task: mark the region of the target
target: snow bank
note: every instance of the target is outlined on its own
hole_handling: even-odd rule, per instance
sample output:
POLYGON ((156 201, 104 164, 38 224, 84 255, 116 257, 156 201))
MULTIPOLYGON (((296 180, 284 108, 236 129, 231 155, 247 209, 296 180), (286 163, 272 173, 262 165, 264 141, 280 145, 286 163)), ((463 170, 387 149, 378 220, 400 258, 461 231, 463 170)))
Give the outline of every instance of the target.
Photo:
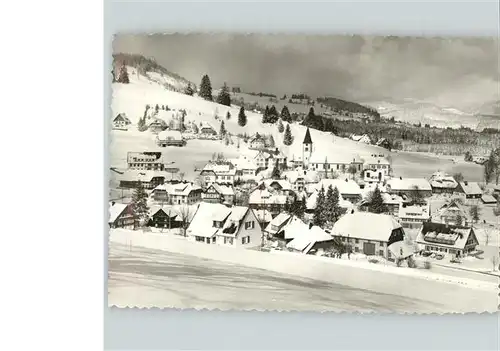
POLYGON ((235 248, 204 244, 188 241, 182 238, 117 229, 111 231, 109 240, 113 243, 162 250, 256 268, 318 280, 384 293, 431 301, 444 304, 453 299, 462 303, 469 312, 496 311, 497 305, 496 284, 445 276, 425 271, 342 260, 335 260, 329 258, 283 252, 267 253, 258 251, 235 249, 235 248), (454 284, 452 289, 442 289, 443 293, 434 293, 439 286, 454 284))

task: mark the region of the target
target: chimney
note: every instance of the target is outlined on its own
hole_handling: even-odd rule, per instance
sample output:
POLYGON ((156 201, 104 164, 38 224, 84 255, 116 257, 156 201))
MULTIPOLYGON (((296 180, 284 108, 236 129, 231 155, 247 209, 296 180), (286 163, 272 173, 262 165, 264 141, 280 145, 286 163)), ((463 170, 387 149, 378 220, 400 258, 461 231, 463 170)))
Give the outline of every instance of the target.
POLYGON ((115 201, 113 201, 111 203, 113 207, 115 205, 115 201))
POLYGON ((402 177, 400 175, 400 180, 402 180, 402 177))

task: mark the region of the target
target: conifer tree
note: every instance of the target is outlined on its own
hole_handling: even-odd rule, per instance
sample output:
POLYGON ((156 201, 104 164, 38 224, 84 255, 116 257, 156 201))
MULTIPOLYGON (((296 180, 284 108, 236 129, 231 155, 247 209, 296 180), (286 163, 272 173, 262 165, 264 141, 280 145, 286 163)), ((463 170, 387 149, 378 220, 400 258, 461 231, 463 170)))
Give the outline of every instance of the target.
POLYGON ((191 83, 188 83, 188 85, 185 90, 184 93, 187 95, 192 96, 194 94, 194 90, 191 85, 191 83))
POLYGON ((199 96, 209 101, 213 101, 212 92, 212 88, 211 83, 209 77, 205 74, 202 78, 201 83, 199 89, 199 96))
POLYGON ((220 90, 217 99, 217 103, 228 106, 232 105, 231 104, 231 100, 229 90, 225 82, 223 86, 220 90))
POLYGON ((273 135, 270 135, 268 139, 268 145, 270 148, 274 148, 275 146, 275 141, 273 135))
POLYGON ((306 208, 306 201, 304 195, 299 198, 301 199, 297 198, 295 200, 292 204, 290 209, 290 213, 301 219, 303 219, 306 208))
POLYGON ((293 137, 291 133, 290 127, 287 123, 287 125, 285 129, 283 141, 284 145, 288 146, 292 145, 293 141, 293 137))
POLYGON ((368 200, 369 200, 368 208, 369 212, 376 213, 382 213, 386 212, 386 207, 380 190, 377 186, 370 195, 368 200))
POLYGON ((281 113, 281 119, 286 122, 291 123, 292 121, 291 115, 289 111, 287 105, 283 106, 281 113))
POLYGON ((245 111, 243 106, 241 106, 238 116, 238 124, 243 127, 244 126, 247 124, 247 118, 245 114, 245 111))
POLYGON ((269 106, 266 105, 262 118, 262 123, 269 123, 269 106))
POLYGON ((279 118, 279 115, 277 111, 275 106, 273 105, 272 105, 269 110, 268 119, 268 123, 272 123, 272 124, 276 123, 279 118))
POLYGON ((279 119, 278 122, 278 131, 279 133, 283 133, 284 131, 284 127, 281 119, 279 119))
POLYGON ((340 196, 337 186, 333 188, 330 184, 326 196, 326 208, 328 217, 328 220, 334 223, 338 220, 341 214, 341 209, 339 204, 340 196))
POLYGON ((155 107, 155 111, 157 114, 159 110, 159 106, 157 103, 155 107))
POLYGON ((317 226, 322 227, 326 224, 325 218, 327 214, 326 211, 326 206, 325 191, 323 185, 317 195, 316 207, 314 211, 313 220, 313 224, 317 226))
POLYGON ((226 115, 226 119, 229 120, 231 118, 231 114, 229 110, 226 115))
POLYGON ((227 130, 226 132, 225 125, 225 124, 223 120, 221 122, 219 136, 220 134, 221 139, 226 136, 227 130))
POLYGON ((148 216, 148 211, 147 200, 148 196, 140 182, 139 185, 134 191, 131 202, 132 212, 134 216, 134 229, 138 223, 140 224, 145 222, 148 216))
POLYGON ((118 81, 120 83, 129 84, 129 78, 126 65, 124 63, 120 68, 119 76, 118 81))

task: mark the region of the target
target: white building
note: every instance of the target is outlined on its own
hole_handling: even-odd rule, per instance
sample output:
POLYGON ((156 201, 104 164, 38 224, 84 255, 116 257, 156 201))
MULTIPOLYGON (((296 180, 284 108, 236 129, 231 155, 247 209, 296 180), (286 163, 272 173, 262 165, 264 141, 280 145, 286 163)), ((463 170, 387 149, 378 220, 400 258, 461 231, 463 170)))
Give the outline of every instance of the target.
POLYGON ((173 204, 182 204, 191 205, 200 202, 202 198, 202 189, 198 186, 191 183, 183 182, 178 183, 167 183, 160 185, 152 190, 151 197, 156 203, 173 204))
POLYGON ((248 248, 260 246, 262 243, 262 232, 258 220, 253 211, 247 207, 237 206, 229 208, 221 204, 205 203, 200 203, 196 212, 187 230, 187 234, 190 239, 199 242, 235 247, 241 247, 248 248))
POLYGON ((177 130, 164 130, 160 132, 159 132, 156 138, 156 144, 161 147, 172 146, 183 146, 186 144, 185 140, 184 140, 181 132, 177 130))
POLYGON ((129 169, 142 170, 165 170, 165 164, 163 156, 161 152, 127 152, 127 163, 129 169))
POLYGON ((366 134, 362 134, 364 135, 352 135, 351 138, 352 140, 363 143, 367 144, 371 144, 371 138, 366 134))
POLYGON ((370 170, 376 173, 382 173, 382 179, 390 175, 391 167, 390 161, 383 155, 379 154, 372 154, 369 156, 362 156, 364 163, 364 170, 370 170))
POLYGON ((233 164, 229 162, 225 163, 219 163, 209 162, 203 169, 200 174, 200 175, 208 186, 210 183, 229 184, 234 185, 236 174, 236 169, 233 164))
POLYGON ((398 178, 392 178, 388 180, 386 184, 386 188, 389 193, 398 194, 403 194, 411 197, 418 193, 423 197, 430 197, 432 194, 432 189, 430 183, 424 178, 404 178, 400 177, 398 178))
POLYGON ((445 254, 462 256, 475 250, 477 245, 479 244, 473 228, 449 225, 447 224, 426 222, 423 226, 415 241, 423 250, 445 254))
POLYGON ((430 208, 429 204, 423 205, 411 205, 407 206, 403 204, 399 208, 399 212, 398 216, 401 224, 404 228, 409 228, 413 229, 422 227, 423 223, 429 221, 431 217, 430 212, 430 208))

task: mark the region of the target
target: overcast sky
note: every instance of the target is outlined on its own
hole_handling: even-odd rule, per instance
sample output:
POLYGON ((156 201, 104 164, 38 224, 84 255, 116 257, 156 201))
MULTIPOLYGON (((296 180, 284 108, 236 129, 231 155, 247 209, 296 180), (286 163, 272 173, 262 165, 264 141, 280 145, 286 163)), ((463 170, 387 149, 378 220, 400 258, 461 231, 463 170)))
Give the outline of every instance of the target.
POLYGON ((113 52, 136 53, 153 57, 166 68, 198 84, 203 74, 208 74, 215 89, 226 81, 230 86, 238 85, 247 91, 260 91, 278 94, 300 92, 307 92, 313 95, 328 95, 363 101, 386 99, 400 99, 408 97, 428 100, 435 103, 465 108, 498 99, 498 79, 500 68, 498 53, 498 38, 456 38, 450 39, 428 38, 336 36, 191 34, 174 34, 170 35, 119 35, 114 39, 113 52))

